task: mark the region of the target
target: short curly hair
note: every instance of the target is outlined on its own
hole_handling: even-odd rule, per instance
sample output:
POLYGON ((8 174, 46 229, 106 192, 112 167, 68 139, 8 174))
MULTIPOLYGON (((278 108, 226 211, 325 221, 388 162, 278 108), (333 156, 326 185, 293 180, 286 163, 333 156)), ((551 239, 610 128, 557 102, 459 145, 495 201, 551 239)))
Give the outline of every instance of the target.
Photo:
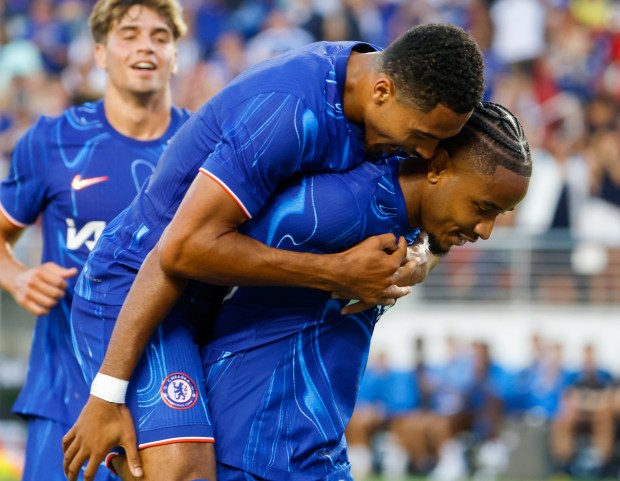
POLYGON ((484 71, 482 53, 471 35, 462 29, 450 24, 427 24, 412 28, 400 36, 382 52, 381 70, 392 77, 402 102, 411 104, 426 113, 441 104, 457 113, 470 113, 482 99, 484 91, 484 71))
POLYGON ((166 22, 171 29, 174 40, 176 41, 186 34, 187 28, 182 16, 182 8, 177 0, 98 0, 94 6, 89 21, 89 23, 92 35, 96 43, 104 43, 106 40, 111 28, 125 16, 131 7, 137 5, 149 8, 157 12, 166 22))

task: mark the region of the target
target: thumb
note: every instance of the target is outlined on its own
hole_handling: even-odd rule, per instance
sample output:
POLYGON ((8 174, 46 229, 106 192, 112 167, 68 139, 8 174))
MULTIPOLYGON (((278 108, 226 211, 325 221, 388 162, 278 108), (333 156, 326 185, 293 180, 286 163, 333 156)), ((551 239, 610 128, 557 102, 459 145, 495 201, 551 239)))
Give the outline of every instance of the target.
POLYGON ((78 273, 78 269, 74 267, 70 268, 66 268, 54 263, 50 262, 43 266, 50 272, 52 272, 57 275, 66 279, 74 276, 78 273))
POLYGON ((397 250, 398 254, 402 255, 401 256, 401 265, 406 263, 407 261, 407 253, 408 255, 407 246, 407 241, 405 237, 401 236, 398 241, 397 250))
POLYGON ((397 247, 396 239, 395 235, 390 233, 385 233, 387 234, 382 234, 377 236, 378 241, 381 249, 390 253, 394 251, 397 247))
POLYGON ((74 276, 78 273, 78 269, 74 267, 68 269, 64 268, 63 269, 64 272, 61 275, 66 279, 74 276))

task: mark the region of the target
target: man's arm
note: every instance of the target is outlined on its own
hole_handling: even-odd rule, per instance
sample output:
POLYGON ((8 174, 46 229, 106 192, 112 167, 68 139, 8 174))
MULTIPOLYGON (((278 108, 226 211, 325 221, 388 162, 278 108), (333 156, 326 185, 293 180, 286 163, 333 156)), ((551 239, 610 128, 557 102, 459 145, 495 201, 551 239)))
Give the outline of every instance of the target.
MULTIPOLYGON (((149 339, 184 291, 187 280, 168 276, 159 268, 159 252, 157 246, 146 257, 124 303, 114 328, 106 354, 99 372, 122 381, 130 379, 149 339)), ((132 417, 127 407, 122 403, 105 401, 91 394, 76 423, 63 439, 63 449, 65 453, 64 471, 70 481, 76 481, 83 463, 88 462, 84 472, 84 481, 92 481, 100 464, 105 458, 112 448, 121 445, 125 448, 128 465, 136 477, 142 477, 142 469, 137 450, 137 442, 132 417)))
POLYGON ((25 229, 10 222, 4 214, 0 213, 0 287, 10 293, 19 305, 33 314, 38 316, 47 314, 58 302, 64 296, 67 285, 66 279, 74 276, 77 272, 76 268, 67 269, 50 262, 28 269, 13 256, 12 247, 25 229))
POLYGON ((188 191, 175 216, 160 240, 161 268, 171 275, 224 285, 282 285, 315 288, 330 292, 337 291, 348 297, 376 304, 385 302, 386 297, 394 297, 391 287, 394 283, 394 274, 406 260, 406 246, 403 238, 398 242, 392 233, 373 237, 342 253, 321 255, 286 251, 269 247, 237 232, 237 228, 247 220, 243 212, 230 195, 221 186, 208 176, 201 174, 196 179, 188 191))

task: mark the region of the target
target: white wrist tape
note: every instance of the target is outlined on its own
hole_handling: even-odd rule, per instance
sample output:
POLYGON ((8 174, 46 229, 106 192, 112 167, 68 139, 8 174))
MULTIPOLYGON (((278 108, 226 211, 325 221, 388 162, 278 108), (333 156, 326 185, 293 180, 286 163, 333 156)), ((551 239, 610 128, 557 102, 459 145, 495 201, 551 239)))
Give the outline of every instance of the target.
POLYGON ((103 400, 114 403, 124 404, 125 402, 126 393, 129 381, 120 379, 100 373, 97 373, 91 385, 90 394, 103 400))

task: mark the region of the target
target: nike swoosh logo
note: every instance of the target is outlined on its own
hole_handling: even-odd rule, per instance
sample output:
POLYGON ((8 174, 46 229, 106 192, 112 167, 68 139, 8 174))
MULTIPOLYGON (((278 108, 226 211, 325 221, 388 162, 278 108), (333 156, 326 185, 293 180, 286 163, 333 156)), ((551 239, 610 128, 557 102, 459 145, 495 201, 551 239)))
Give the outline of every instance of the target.
POLYGON ((77 174, 72 180, 71 185, 72 189, 76 190, 80 190, 91 186, 108 180, 108 176, 103 176, 84 179, 81 178, 81 175, 77 174))

